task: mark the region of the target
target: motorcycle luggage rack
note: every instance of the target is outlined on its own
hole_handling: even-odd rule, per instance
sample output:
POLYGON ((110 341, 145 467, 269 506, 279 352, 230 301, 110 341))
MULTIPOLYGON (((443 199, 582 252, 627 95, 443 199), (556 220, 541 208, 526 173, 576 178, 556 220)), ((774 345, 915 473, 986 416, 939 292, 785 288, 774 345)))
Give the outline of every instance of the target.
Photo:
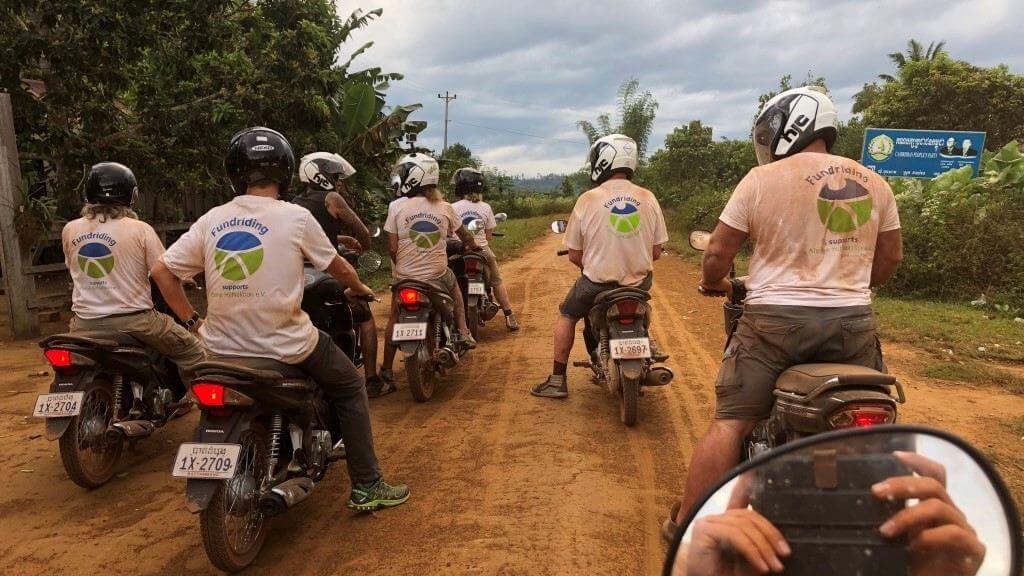
MULTIPOLYGON (((828 374, 825 380, 804 394, 795 391, 778 389, 773 392, 776 396, 801 403, 805 403, 818 397, 825 393, 839 388, 864 387, 884 389, 886 393, 890 393, 890 388, 895 386, 899 403, 905 403, 906 398, 903 386, 894 376, 865 368, 863 372, 850 374, 836 373, 828 374)), ((821 369, 829 365, 810 365, 821 369)), ((811 374, 805 374, 808 380, 816 377, 811 374)), ((843 365, 843 370, 849 370, 850 366, 843 365)), ((816 376, 820 378, 825 376, 816 376)))

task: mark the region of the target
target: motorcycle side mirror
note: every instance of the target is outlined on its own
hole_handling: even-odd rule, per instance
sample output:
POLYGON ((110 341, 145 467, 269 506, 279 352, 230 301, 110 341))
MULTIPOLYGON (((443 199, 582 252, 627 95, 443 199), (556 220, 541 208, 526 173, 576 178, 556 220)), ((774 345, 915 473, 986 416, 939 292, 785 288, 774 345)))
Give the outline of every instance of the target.
POLYGON ((373 251, 363 251, 358 258, 358 263, 360 270, 369 273, 375 272, 380 269, 383 259, 381 255, 373 251))
POLYGON ((937 574, 1008 576, 1021 573, 1020 518, 1004 481, 977 450, 951 433, 919 426, 887 425, 836 431, 799 440, 763 454, 731 471, 689 514, 677 530, 662 573, 666 576, 695 576, 756 572, 749 567, 772 560, 749 541, 766 544, 789 576, 808 576, 826 573, 838 576, 926 575, 937 574), (897 517, 895 534, 882 525, 897 517), (778 539, 780 535, 790 552, 784 553, 778 539))
POLYGON ((689 245, 694 249, 700 251, 705 251, 709 245, 711 237, 711 233, 703 230, 695 230, 690 233, 689 238, 689 245))
POLYGON ((568 222, 565 220, 556 220, 551 223, 550 228, 555 234, 561 234, 565 233, 567 226, 568 222))
POLYGON ((482 219, 472 219, 466 227, 470 232, 475 233, 479 232, 484 230, 485 225, 482 219))
POLYGON ((505 213, 499 213, 494 215, 494 217, 497 222, 503 222, 507 220, 509 216, 505 213))
POLYGON ((380 237, 382 232, 381 227, 375 224, 370 226, 368 230, 371 237, 376 238, 380 237))

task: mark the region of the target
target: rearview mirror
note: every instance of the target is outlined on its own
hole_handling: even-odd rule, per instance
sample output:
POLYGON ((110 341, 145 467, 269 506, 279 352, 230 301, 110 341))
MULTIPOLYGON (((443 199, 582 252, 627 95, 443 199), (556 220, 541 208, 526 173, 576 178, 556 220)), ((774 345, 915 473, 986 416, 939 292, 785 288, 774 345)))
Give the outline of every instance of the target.
POLYGON ((373 251, 363 251, 358 258, 358 263, 360 270, 370 273, 375 272, 380 269, 383 259, 380 254, 373 251))
POLYGON ((505 213, 499 213, 494 215, 494 217, 497 222, 503 222, 507 220, 509 216, 505 213))
POLYGON ((892 575, 929 576, 935 574, 1010 576, 1020 573, 1020 519, 1004 482, 978 451, 952 434, 919 426, 894 425, 844 430, 799 440, 759 456, 734 470, 692 510, 677 532, 663 572, 675 576, 696 576, 755 572, 750 566, 780 564, 787 575, 873 576, 892 575), (896 532, 889 532, 889 521, 895 519, 896 532))
POLYGON ((560 234, 565 233, 567 226, 568 222, 565 220, 556 220, 551 223, 550 228, 555 234, 560 234))
POLYGON ((689 239, 689 243, 692 248, 699 251, 705 251, 708 247, 711 237, 711 233, 703 230, 695 230, 690 233, 689 239))
POLYGON ((370 226, 368 230, 372 238, 376 238, 380 237, 382 231, 379 225, 374 224, 370 226))
POLYGON ((470 232, 475 233, 482 231, 485 227, 484 221, 481 219, 472 219, 466 227, 470 232))

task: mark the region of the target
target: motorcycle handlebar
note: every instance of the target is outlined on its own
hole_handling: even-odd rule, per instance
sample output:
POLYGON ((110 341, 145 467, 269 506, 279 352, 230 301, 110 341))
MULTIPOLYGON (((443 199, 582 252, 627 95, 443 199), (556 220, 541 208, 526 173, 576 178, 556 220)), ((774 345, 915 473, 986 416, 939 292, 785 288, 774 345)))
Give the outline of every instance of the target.
POLYGON ((493 232, 492 235, 492 237, 503 237, 507 234, 499 232, 498 232, 493 232))
POLYGON ((557 256, 565 256, 569 254, 569 251, 565 249, 561 249, 563 250, 559 250, 556 252, 557 256))

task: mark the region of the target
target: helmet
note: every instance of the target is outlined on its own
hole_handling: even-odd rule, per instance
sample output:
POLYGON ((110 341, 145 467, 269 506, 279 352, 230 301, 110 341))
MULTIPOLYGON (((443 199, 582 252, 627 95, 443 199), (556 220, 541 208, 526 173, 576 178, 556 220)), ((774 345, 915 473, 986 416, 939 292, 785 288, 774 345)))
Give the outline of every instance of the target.
POLYGON ((91 167, 85 186, 84 198, 86 203, 93 204, 121 205, 131 207, 134 203, 138 196, 138 187, 136 177, 130 169, 122 164, 114 162, 100 162, 91 167))
POLYGON ((825 141, 827 149, 831 149, 837 137, 837 114, 835 106, 822 87, 810 86, 785 91, 766 102, 755 121, 752 136, 758 163, 762 165, 796 154, 816 140, 821 139, 825 141))
POLYGON ((326 191, 334 190, 336 181, 345 179, 353 175, 356 171, 353 166, 340 155, 328 152, 313 152, 302 157, 299 164, 299 179, 309 187, 326 191))
POLYGON ((453 175, 451 179, 451 184, 456 194, 463 196, 473 194, 482 193, 484 188, 484 177, 480 170, 470 167, 465 167, 457 170, 453 175))
POLYGON ((225 168, 236 195, 246 194, 247 185, 268 179, 279 184, 279 193, 283 195, 288 190, 295 167, 295 161, 291 146, 285 137, 277 131, 263 127, 251 127, 236 133, 230 141, 225 160, 225 168))
POLYGON ((616 173, 625 173, 627 177, 631 179, 637 165, 637 145, 633 139, 623 134, 613 134, 597 139, 590 148, 588 158, 591 181, 599 185, 616 173))
POLYGON ((439 179, 439 171, 438 162, 430 156, 422 153, 414 153, 401 157, 391 172, 391 187, 397 197, 410 196, 429 186, 437 186, 439 179))

